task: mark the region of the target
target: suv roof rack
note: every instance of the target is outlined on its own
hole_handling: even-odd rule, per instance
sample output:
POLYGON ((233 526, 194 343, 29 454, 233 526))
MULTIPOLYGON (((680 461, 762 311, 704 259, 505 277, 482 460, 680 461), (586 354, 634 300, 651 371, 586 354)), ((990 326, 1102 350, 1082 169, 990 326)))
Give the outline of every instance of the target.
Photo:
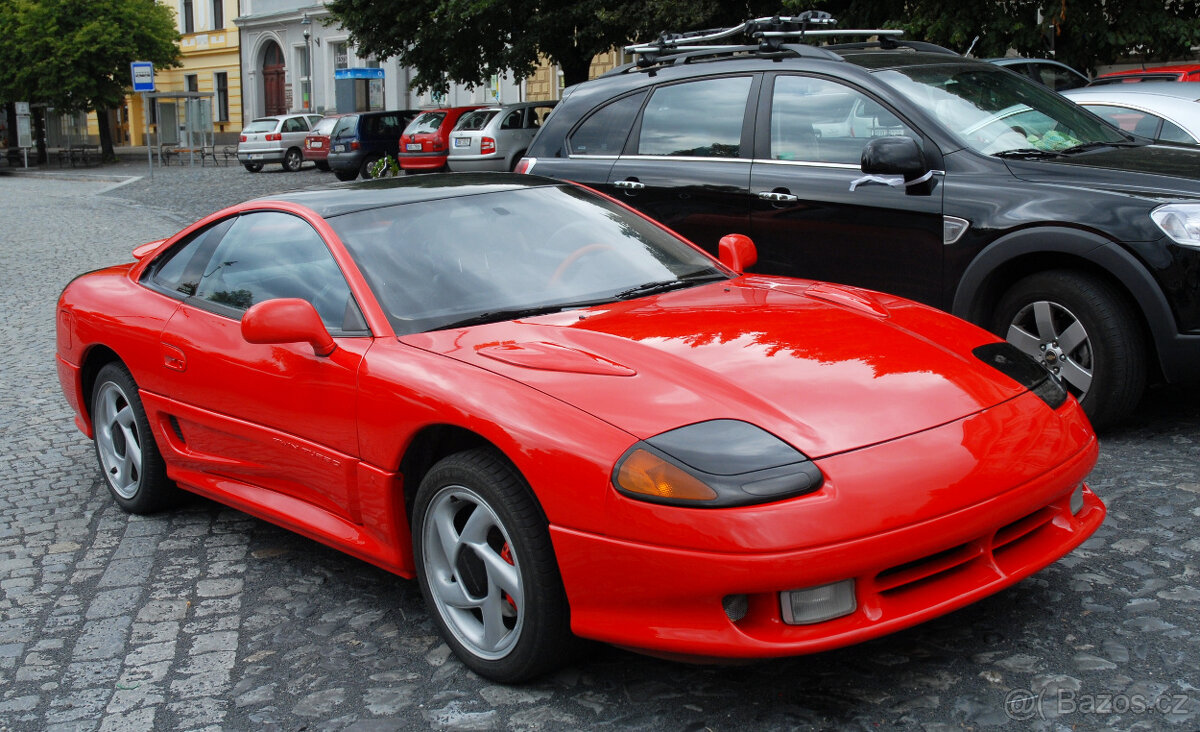
POLYGON ((752 54, 780 54, 841 59, 829 49, 843 49, 876 47, 891 49, 903 46, 919 50, 953 52, 933 44, 898 40, 905 32, 901 29, 835 29, 836 19, 825 11, 806 11, 798 15, 765 17, 749 20, 737 26, 679 33, 663 31, 655 41, 626 46, 625 51, 638 57, 635 63, 616 70, 612 73, 673 63, 686 63, 694 59, 725 55, 752 54), (825 47, 805 45, 807 38, 828 38, 837 36, 877 37, 879 41, 874 41, 825 47), (713 43, 744 34, 757 45, 736 45, 713 43))

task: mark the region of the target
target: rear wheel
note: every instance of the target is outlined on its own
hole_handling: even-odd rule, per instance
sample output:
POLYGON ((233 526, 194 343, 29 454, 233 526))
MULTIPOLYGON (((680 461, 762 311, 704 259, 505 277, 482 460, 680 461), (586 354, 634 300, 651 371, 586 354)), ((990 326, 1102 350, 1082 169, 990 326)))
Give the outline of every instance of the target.
POLYGON ((313 162, 318 170, 327 172, 331 169, 327 161, 319 160, 313 162))
POLYGON ((159 452, 138 393, 138 388, 130 373, 122 364, 114 362, 106 365, 98 372, 92 394, 92 418, 94 429, 94 443, 98 461, 111 494, 124 511, 137 514, 146 514, 167 508, 179 499, 179 490, 166 476, 165 464, 159 452))
POLYGON ((368 155, 362 162, 360 166, 359 175, 364 179, 370 179, 373 177, 371 169, 382 157, 378 155, 368 155))
POLYGON ((263 168, 263 163, 259 162, 253 162, 251 163, 244 163, 244 168, 248 171, 252 173, 260 172, 263 168))
POLYGON ((303 163, 303 159, 302 152, 297 148, 289 148, 286 152, 282 162, 282 166, 286 171, 293 172, 299 171, 303 163))
POLYGON ((1061 377, 1068 390, 1077 397, 1095 427, 1100 429, 1118 422, 1137 406, 1145 387, 1147 367, 1146 344, 1131 308, 1121 294, 1105 281, 1089 274, 1070 270, 1053 270, 1034 274, 1016 282, 1002 298, 996 310, 993 331, 1044 364, 1061 377))
POLYGON ((507 683, 523 681, 545 672, 565 661, 576 644, 569 628, 569 610, 550 539, 547 523, 527 484, 512 466, 491 449, 475 449, 451 455, 435 465, 421 483, 415 500, 413 522, 414 555, 421 590, 448 644, 467 666, 487 678, 507 683))

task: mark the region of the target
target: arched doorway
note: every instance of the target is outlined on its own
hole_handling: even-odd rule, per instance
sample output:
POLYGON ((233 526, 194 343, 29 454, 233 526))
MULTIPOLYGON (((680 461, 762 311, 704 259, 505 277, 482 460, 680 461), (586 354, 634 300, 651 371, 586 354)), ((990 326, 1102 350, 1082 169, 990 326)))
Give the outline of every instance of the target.
POLYGON ((278 44, 272 41, 268 43, 264 50, 262 70, 263 86, 263 96, 265 104, 265 115, 271 115, 285 114, 288 110, 285 95, 285 65, 283 53, 278 44))

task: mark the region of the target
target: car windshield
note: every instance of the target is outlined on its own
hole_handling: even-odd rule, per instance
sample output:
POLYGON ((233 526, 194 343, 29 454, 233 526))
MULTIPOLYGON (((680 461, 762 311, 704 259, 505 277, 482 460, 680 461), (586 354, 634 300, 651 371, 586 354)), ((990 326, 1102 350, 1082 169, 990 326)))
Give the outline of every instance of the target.
POLYGON ((311 133, 321 135, 329 135, 334 128, 340 118, 336 117, 326 117, 319 120, 313 128, 311 133))
POLYGON ((347 115, 338 119, 331 135, 334 139, 353 136, 357 129, 358 115, 347 115))
POLYGON ((446 115, 445 111, 438 111, 423 113, 413 120, 405 130, 404 134, 412 135, 413 134, 432 133, 437 131, 446 115))
POLYGON ((1129 138, 1047 88, 993 66, 949 64, 932 66, 913 66, 877 72, 877 76, 921 108, 927 110, 965 145, 981 153, 1002 156, 1015 153, 1050 154, 1089 146, 1127 143, 1129 138))
POLYGON ((500 320, 593 305, 730 277, 708 257, 656 225, 596 195, 568 186, 548 186, 502 191, 366 210, 329 218, 330 224, 345 244, 399 335, 500 320))
POLYGON ((475 131, 482 130, 486 125, 498 112, 498 110, 477 110, 463 115, 454 128, 455 131, 475 131))
POLYGON ((273 132, 278 126, 281 120, 274 118, 265 118, 261 119, 257 119, 253 121, 243 129, 243 133, 250 133, 273 132))

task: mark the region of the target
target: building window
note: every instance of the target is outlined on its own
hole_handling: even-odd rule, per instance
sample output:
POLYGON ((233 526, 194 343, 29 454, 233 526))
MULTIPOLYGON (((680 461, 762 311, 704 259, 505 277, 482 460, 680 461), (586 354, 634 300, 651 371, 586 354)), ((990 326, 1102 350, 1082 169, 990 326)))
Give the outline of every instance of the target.
POLYGON ((183 32, 187 34, 193 33, 195 29, 194 22, 193 4, 192 0, 183 0, 182 5, 181 18, 182 22, 183 32))
POLYGON ((199 92, 198 80, 198 76, 195 74, 188 74, 184 77, 187 92, 199 92))
POLYGON ((213 22, 212 26, 213 30, 219 30, 224 27, 223 8, 223 4, 224 0, 212 0, 212 12, 213 22))
POLYGON ((348 45, 346 41, 332 43, 333 55, 333 65, 334 69, 344 69, 349 68, 349 60, 348 45))
POLYGON ((229 121, 229 103, 228 78, 226 72, 216 72, 214 75, 214 86, 216 98, 217 110, 217 121, 229 121))

